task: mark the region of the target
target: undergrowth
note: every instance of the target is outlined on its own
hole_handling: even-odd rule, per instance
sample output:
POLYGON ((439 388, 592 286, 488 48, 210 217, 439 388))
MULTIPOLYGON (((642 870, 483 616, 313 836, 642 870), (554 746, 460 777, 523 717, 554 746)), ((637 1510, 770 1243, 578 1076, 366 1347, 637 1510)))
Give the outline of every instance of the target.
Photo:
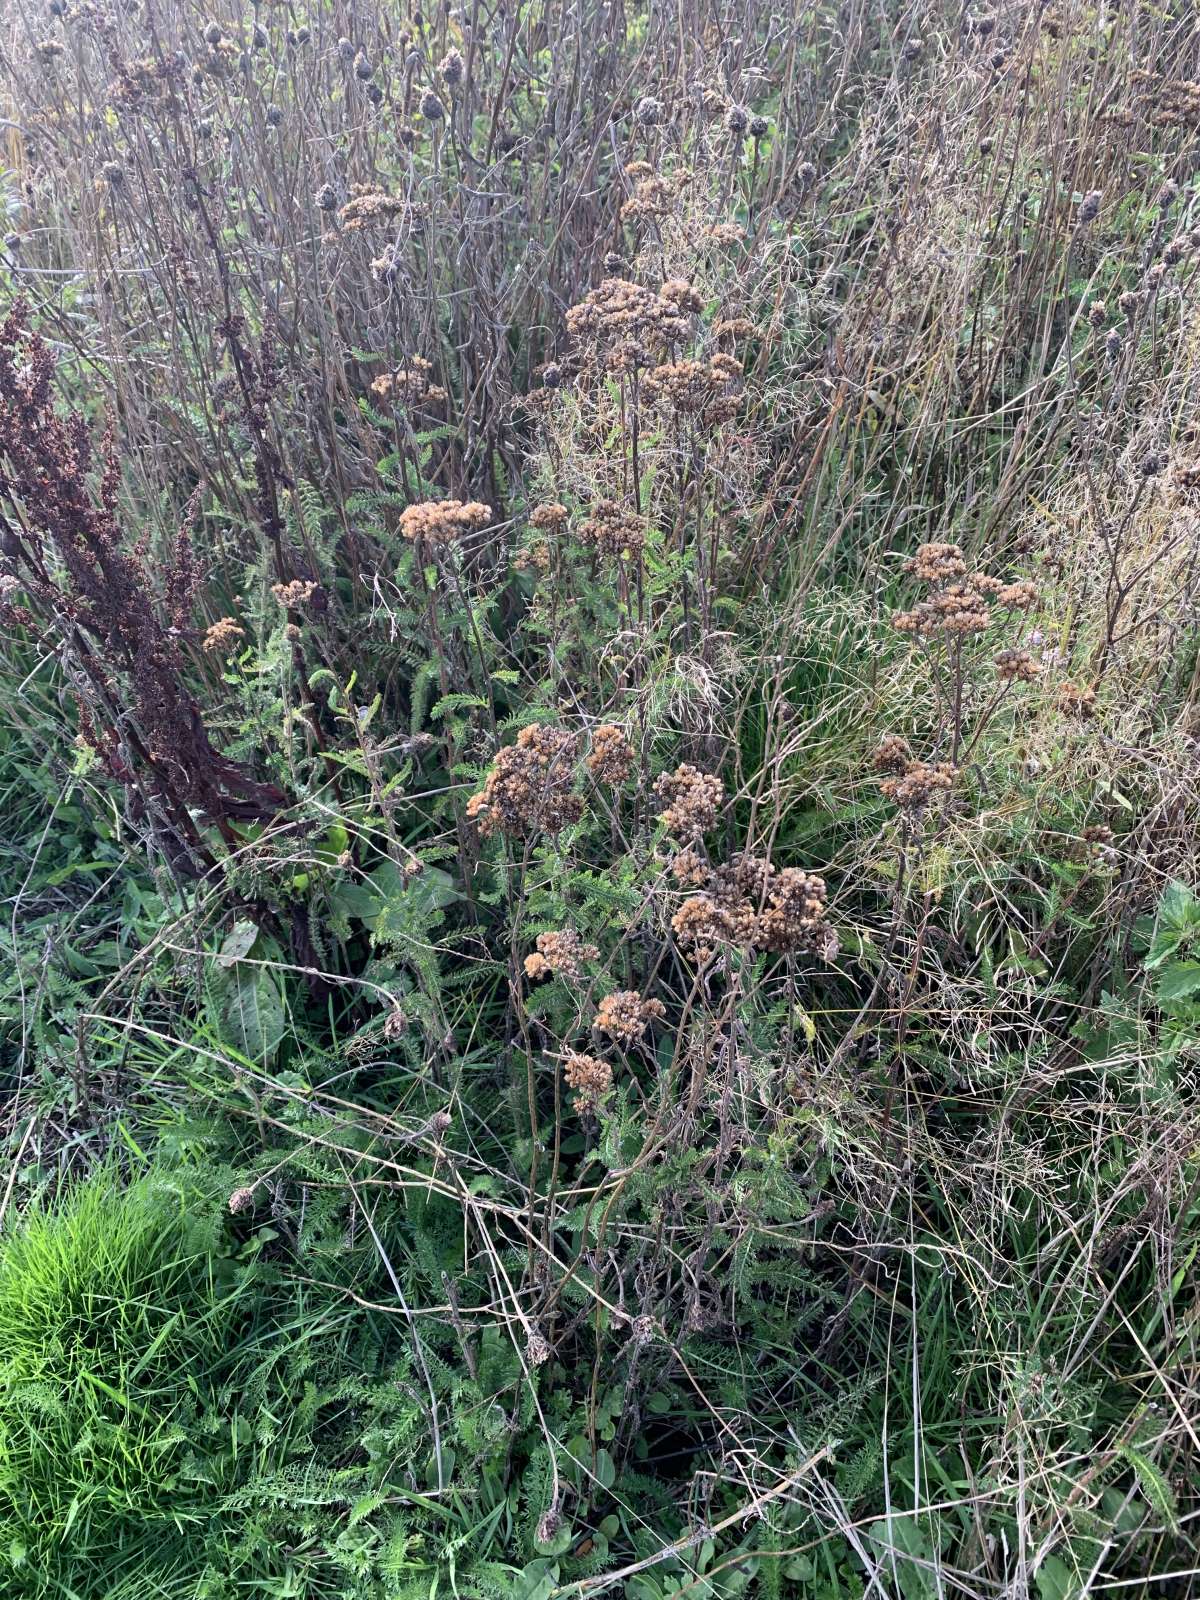
POLYGON ((1189 7, 811 5, 785 12, 708 0, 629 10, 606 3, 256 7, 13 2, 4 12, 0 401, 0 1070, 7 1160, 0 1189, 0 1588, 29 1599, 552 1600, 556 1597, 1045 1600, 1195 1592, 1200 1501, 1195 1264, 1200 1242, 1198 793, 1200 42, 1189 7))

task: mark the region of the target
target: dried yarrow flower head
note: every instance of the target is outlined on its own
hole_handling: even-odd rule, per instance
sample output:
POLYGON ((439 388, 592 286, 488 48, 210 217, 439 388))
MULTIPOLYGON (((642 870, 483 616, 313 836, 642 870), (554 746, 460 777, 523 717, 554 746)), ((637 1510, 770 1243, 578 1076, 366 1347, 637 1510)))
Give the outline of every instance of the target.
POLYGON ((564 729, 538 724, 522 728, 515 744, 499 749, 482 791, 472 797, 467 806, 467 815, 485 836, 500 832, 522 837, 542 831, 555 833, 579 820, 584 810, 583 798, 572 791, 573 766, 578 753, 578 740, 564 729))
POLYGON ((686 887, 696 888, 708 884, 712 876, 712 869, 699 851, 689 846, 678 851, 671 860, 670 867, 671 873, 676 882, 686 887))
POLYGON ((300 579, 294 579, 286 583, 276 583, 271 586, 272 594, 279 604, 290 610, 299 608, 307 604, 312 598, 318 586, 314 581, 300 579))
POLYGON ((683 341, 690 332, 690 314, 675 300, 618 277, 609 277, 566 313, 566 326, 571 337, 592 359, 599 359, 613 371, 625 371, 651 364, 656 355, 683 341))
POLYGON ((1081 687, 1068 680, 1060 686, 1057 698, 1057 707, 1062 714, 1084 720, 1091 719, 1095 715, 1096 699, 1096 690, 1091 687, 1081 687))
POLYGON ((668 279, 662 283, 660 290, 662 298, 677 308, 681 313, 699 314, 703 308, 703 299, 691 282, 685 279, 668 279))
POLYGON ((715 775, 702 773, 690 763, 682 763, 673 773, 661 775, 655 786, 655 794, 665 805, 660 818, 674 835, 687 838, 697 838, 712 828, 716 821, 719 806, 724 798, 723 785, 715 775))
POLYGON ((596 549, 600 555, 630 558, 640 553, 645 546, 646 526, 645 519, 631 512, 624 511, 615 501, 605 499, 596 503, 590 516, 581 523, 578 529, 579 542, 596 549))
POLYGON ((569 516, 568 507, 555 501, 539 505, 531 512, 529 520, 531 526, 541 532, 548 533, 558 533, 565 527, 569 516))
POLYGON ((727 912, 708 894, 690 896, 681 904, 672 917, 671 926, 680 945, 690 949, 696 961, 704 966, 714 955, 717 947, 731 940, 732 930, 727 912))
POLYGON ((1000 651, 995 658, 996 675, 1003 683, 1032 682, 1039 676, 1042 670, 1041 666, 1032 656, 1028 650, 1017 648, 1010 648, 1000 651))
POLYGON ((968 568, 959 545, 951 543, 931 542, 921 545, 914 556, 905 561, 903 569, 906 574, 912 575, 927 583, 944 584, 967 577, 968 568))
POLYGON ((549 573, 552 563, 552 553, 549 544, 544 540, 538 540, 517 551, 513 558, 513 567, 517 572, 549 573))
POLYGON ((913 759, 911 750, 906 740, 897 735, 889 734, 884 736, 872 758, 872 764, 876 773, 897 775, 902 773, 913 759))
POLYGON ((203 648, 207 653, 224 654, 236 645, 237 641, 245 637, 245 630, 230 616, 220 618, 207 629, 204 637, 203 648))
POLYGON ((592 748, 584 762, 596 782, 617 786, 625 782, 632 772, 634 765, 634 752, 624 731, 614 724, 601 724, 595 730, 592 737, 592 748))
POLYGON ((435 405, 445 402, 448 396, 444 388, 431 382, 432 362, 418 354, 407 357, 407 365, 392 372, 382 374, 372 381, 371 390, 380 400, 399 406, 435 405))
POLYGON ((715 899, 728 918, 734 941, 748 948, 786 955, 803 950, 827 951, 832 934, 825 919, 827 889, 824 880, 797 868, 777 869, 768 859, 747 854, 717 869, 715 899))
POLYGON ((740 408, 743 389, 743 367, 732 355, 717 353, 707 363, 689 359, 654 367, 643 377, 642 394, 649 404, 668 404, 679 413, 701 416, 708 425, 716 426, 733 418, 740 408))
POLYGON ((433 545, 446 544, 459 539, 468 533, 485 527, 492 520, 492 508, 480 502, 465 502, 455 499, 423 502, 407 507, 400 517, 400 530, 406 539, 433 545))
POLYGON ((1019 580, 1009 584, 1002 584, 995 590, 995 599, 1002 608, 1013 610, 1027 610, 1037 603, 1039 596, 1034 584, 1026 580, 1019 580))
POLYGON ((660 175, 641 176, 636 183, 632 196, 622 203, 620 213, 622 220, 628 221, 640 217, 656 218, 666 216, 669 212, 674 199, 674 191, 668 181, 660 175))
POLYGON ((721 943, 783 955, 812 952, 831 962, 839 950, 837 937, 826 918, 827 889, 823 879, 797 868, 777 869, 768 859, 747 854, 715 870, 711 892, 690 897, 675 911, 671 926, 681 945, 691 947, 698 962, 705 964, 721 943))
POLYGON ((982 593, 970 584, 952 583, 909 611, 895 614, 893 624, 897 631, 927 637, 943 634, 962 636, 985 631, 990 621, 990 611, 982 593))
POLYGON ((919 760, 909 761, 901 774, 885 777, 880 784, 881 792, 903 811, 916 815, 926 810, 936 795, 946 793, 953 787, 957 773, 955 767, 949 763, 929 764, 919 760))
POLYGON ((641 1039, 650 1020, 664 1018, 665 1008, 662 1002, 656 999, 644 999, 634 990, 624 990, 611 993, 603 997, 599 1003, 595 1024, 596 1028, 622 1043, 629 1044, 641 1039))
POLYGON ((339 219, 346 232, 362 230, 375 222, 388 222, 406 208, 407 203, 403 197, 360 185, 355 185, 351 199, 339 210, 339 219))
POLYGON ((560 931, 542 933, 536 940, 537 949, 527 957, 524 964, 527 976, 535 978, 553 975, 576 981, 583 976, 583 963, 598 960, 599 952, 595 944, 585 943, 574 929, 565 929, 560 931))
POLYGON ((564 1076, 568 1085, 574 1092, 573 1104, 575 1111, 581 1114, 593 1112, 612 1087, 613 1073, 609 1064, 595 1057, 571 1051, 564 1060, 564 1076))

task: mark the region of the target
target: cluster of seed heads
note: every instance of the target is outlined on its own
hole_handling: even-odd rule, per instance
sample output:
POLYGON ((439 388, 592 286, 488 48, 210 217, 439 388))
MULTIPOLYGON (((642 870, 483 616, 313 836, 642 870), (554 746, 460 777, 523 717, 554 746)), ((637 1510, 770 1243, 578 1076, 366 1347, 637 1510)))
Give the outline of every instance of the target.
POLYGON ((485 836, 499 832, 526 837, 540 832, 555 833, 579 820, 584 810, 583 798, 573 791, 573 771, 578 752, 578 740, 564 729, 539 723, 522 728, 514 745, 503 747, 496 756, 483 789, 468 801, 467 815, 485 836))

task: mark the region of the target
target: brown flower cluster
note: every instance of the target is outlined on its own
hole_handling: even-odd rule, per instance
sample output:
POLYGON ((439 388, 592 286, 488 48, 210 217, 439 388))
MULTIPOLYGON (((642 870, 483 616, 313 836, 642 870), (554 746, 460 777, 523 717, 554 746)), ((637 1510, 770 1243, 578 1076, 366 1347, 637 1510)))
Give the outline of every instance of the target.
POLYGON ((1133 81, 1142 87, 1150 122, 1161 128, 1200 128, 1200 85, 1197 81, 1165 78, 1139 69, 1132 74, 1133 81))
POLYGON ((646 526, 645 519, 633 513, 624 511, 613 500, 605 499, 596 503, 592 515, 581 524, 578 530, 578 537, 582 543, 597 550, 601 555, 631 557, 641 552, 645 543, 646 526))
POLYGON ((710 881, 712 870, 699 851, 689 846, 677 852, 671 863, 672 875, 678 883, 687 887, 699 887, 705 885, 710 881))
POLYGON ((905 573, 914 576, 927 583, 945 584, 967 577, 968 569, 959 545, 948 543, 931 542, 921 545, 914 556, 905 561, 903 568, 905 573))
POLYGON ((406 208, 405 198, 362 185, 354 185, 351 192, 351 198, 337 213, 344 230, 348 232, 361 230, 380 220, 388 221, 406 208))
POLYGON ((882 779, 880 787, 884 796, 910 815, 916 816, 926 810, 936 795, 952 789, 958 772, 952 764, 943 762, 932 764, 919 760, 909 760, 900 773, 882 779))
POLYGON ((702 773, 690 763, 682 763, 673 773, 661 775, 655 787, 656 796, 666 804, 660 818, 672 833, 681 837, 697 838, 711 829, 716 821, 719 807, 724 797, 723 785, 715 775, 702 773))
POLYGON ((996 590, 995 597, 1001 607, 1012 610, 1025 610, 1033 606, 1038 601, 1038 591, 1032 583, 1026 580, 1022 580, 1009 584, 1003 584, 996 590))
POLYGON ((707 893, 688 897, 672 916, 671 926, 680 945, 691 949, 699 965, 706 965, 712 958, 718 946, 730 941, 731 933, 728 919, 723 909, 707 893))
POLYGON ((665 1015, 665 1006, 658 999, 644 999, 634 990, 622 990, 605 995, 600 1001, 595 1023, 597 1029, 624 1044, 635 1043, 644 1035, 647 1024, 653 1019, 662 1019, 665 1015))
POLYGON ((486 837, 500 831, 517 837, 541 832, 557 833, 583 816, 584 800, 572 791, 573 765, 578 752, 577 739, 564 729, 538 724, 522 728, 515 744, 499 749, 482 791, 471 797, 466 814, 486 837))
POLYGON ((994 660, 998 678, 1004 683, 1025 682, 1033 682, 1041 673, 1042 667, 1032 656, 1028 650, 1017 648, 1007 648, 998 653, 994 660))
POLYGON ((990 623, 990 611, 982 594, 970 585, 952 582, 928 600, 921 602, 912 610, 896 614, 892 622, 897 631, 927 637, 943 634, 963 636, 983 632, 990 623))
POLYGON ((513 558, 513 567, 518 572, 534 572, 544 574, 550 571, 552 560, 552 554, 549 544, 544 540, 538 540, 518 551, 513 558))
POLYGON ((583 942, 578 933, 570 928, 559 931, 543 933, 536 938, 536 951, 525 958, 524 967, 527 976, 533 980, 553 975, 576 981, 583 976, 583 962, 598 960, 599 952, 595 945, 583 942))
POLYGON ((205 652, 213 654, 225 654, 236 645, 237 641, 245 637, 245 630, 230 616, 220 618, 207 629, 204 637, 203 648, 205 652))
POLYGON ((927 638, 942 635, 962 637, 983 632, 992 620, 989 600, 993 599, 1006 610, 1027 609, 1037 601, 1037 593, 1032 584, 1022 581, 1007 584, 986 573, 971 574, 957 544, 934 542, 922 545, 914 556, 904 563, 904 571, 935 588, 935 592, 910 610, 896 613, 892 625, 900 632, 927 638))
MULTIPOLYGON (((660 175, 652 173, 636 179, 633 194, 621 205, 620 214, 622 220, 632 220, 638 218, 662 218, 670 212, 675 196, 675 191, 669 181, 660 175)), ((634 164, 644 167, 645 163, 634 164)))
POLYGON ((625 733, 614 724, 601 724, 596 728, 592 738, 592 748, 584 762, 596 782, 618 786, 626 781, 634 767, 634 752, 625 733))
POLYGON ((691 331, 686 296, 666 296, 618 277, 609 277, 566 313, 566 326, 571 337, 595 358, 601 359, 610 370, 624 372, 652 364, 656 355, 683 341, 691 331))
POLYGON ((479 502, 465 502, 455 499, 422 502, 407 507, 400 517, 400 529, 405 538, 433 545, 453 542, 467 533, 485 527, 493 516, 491 507, 479 502))
POLYGON ((294 579, 286 583, 276 583, 271 586, 271 591, 278 603, 288 609, 298 609, 310 601, 318 586, 310 580, 294 579))
POLYGON ((565 527, 569 516, 568 507, 555 501, 536 506, 529 518, 530 526, 542 533, 558 533, 565 527))
POLYGON ((380 375, 371 384, 371 390, 381 401, 399 406, 414 406, 422 404, 441 404, 447 400, 447 391, 441 386, 431 383, 432 363, 424 357, 413 355, 408 358, 408 365, 393 372, 380 375))
POLYGON ((912 760, 912 753, 907 741, 900 736, 888 733, 883 738, 872 759, 873 768, 878 774, 902 774, 912 760))
POLYGON ((837 938, 826 919, 826 885, 823 879, 797 868, 778 869, 768 858, 745 854, 711 872, 708 891, 688 898, 672 917, 672 927, 680 944, 693 947, 697 958, 703 965, 720 942, 775 954, 816 953, 831 961, 837 954, 837 938))
POLYGON ((651 404, 666 405, 683 414, 702 416, 707 423, 715 426, 732 419, 738 412, 744 387, 742 364, 731 355, 718 352, 706 362, 689 359, 658 366, 645 375, 642 386, 643 397, 651 404))
POLYGON ((572 1052, 567 1055, 564 1064, 564 1076, 569 1087, 574 1091, 573 1106, 576 1112, 582 1114, 593 1112, 612 1086, 613 1072, 609 1064, 593 1056, 572 1052))

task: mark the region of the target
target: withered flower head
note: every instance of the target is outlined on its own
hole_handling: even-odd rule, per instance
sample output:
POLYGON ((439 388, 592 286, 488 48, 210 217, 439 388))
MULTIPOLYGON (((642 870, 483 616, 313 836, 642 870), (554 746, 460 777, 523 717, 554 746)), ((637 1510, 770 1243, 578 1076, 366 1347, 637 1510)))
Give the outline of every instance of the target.
POLYGON ((421 502, 406 508, 400 518, 400 530, 405 538, 433 545, 444 544, 457 540, 467 533, 485 527, 492 518, 492 508, 480 502, 466 502, 451 500, 421 502))
POLYGON ((219 619, 206 630, 203 645, 205 652, 215 654, 224 654, 236 645, 237 641, 245 637, 245 630, 231 617, 226 616, 219 619))
POLYGON ((467 815, 485 836, 501 831, 518 837, 542 832, 555 833, 579 820, 584 810, 584 799, 572 791, 573 765, 579 749, 576 738, 563 729, 539 724, 522 728, 515 744, 499 749, 482 790, 468 801, 467 815))
POLYGON ((532 977, 552 974, 577 982, 583 975, 583 963, 598 960, 599 950, 594 944, 584 942, 574 929, 566 929, 559 931, 540 934, 536 941, 537 950, 525 959, 526 974, 532 977))
POLYGON ((578 537, 583 544, 593 547, 603 556, 635 556, 644 548, 646 531, 645 519, 631 512, 623 511, 614 501, 605 499, 596 503, 592 515, 581 523, 578 529, 578 537))
POLYGON ((903 569, 907 574, 913 575, 925 582, 942 584, 965 577, 969 571, 959 545, 951 543, 930 542, 921 545, 914 556, 905 561, 903 569))
POLYGON ((690 763, 682 763, 673 773, 661 775, 655 786, 656 796, 666 804, 660 818, 672 833, 684 838, 698 838, 713 827, 724 792, 720 779, 714 775, 702 773, 690 763))
POLYGON ((613 1073, 609 1064, 593 1056, 571 1051, 564 1060, 564 1076, 568 1085, 574 1092, 573 1106, 577 1113, 582 1114, 593 1112, 612 1087, 613 1073))
POLYGON ((911 750, 906 740, 897 735, 889 734, 884 736, 872 759, 873 768, 878 774, 901 774, 913 759, 911 750))
POLYGON ((318 585, 310 580, 294 579, 286 583, 276 583, 271 586, 271 591, 278 603, 288 609, 298 609, 310 601, 318 585))
POLYGON ((882 793, 903 811, 913 815, 921 813, 928 807, 935 795, 947 792, 952 788, 957 774, 955 768, 949 763, 928 764, 919 760, 912 760, 906 766, 902 774, 884 778, 880 785, 882 793))
POLYGON ((559 532, 565 526, 569 515, 567 507, 556 501, 537 506, 530 515, 530 525, 541 532, 554 533, 559 532))
POLYGON ((1032 682, 1040 675, 1042 668, 1026 649, 1008 648, 999 652, 995 658, 995 664, 997 675, 1001 682, 1009 683, 1020 682, 1032 682))
POLYGON ((592 748, 585 760, 585 764, 595 780, 615 787, 625 782, 632 772, 634 764, 634 752, 624 731, 614 724, 601 724, 596 728, 592 738, 592 748))
POLYGON ((643 999, 635 990, 611 992, 600 1000, 595 1023, 597 1029, 624 1044, 636 1042, 644 1035, 648 1021, 665 1017, 665 1006, 658 999, 643 999))

